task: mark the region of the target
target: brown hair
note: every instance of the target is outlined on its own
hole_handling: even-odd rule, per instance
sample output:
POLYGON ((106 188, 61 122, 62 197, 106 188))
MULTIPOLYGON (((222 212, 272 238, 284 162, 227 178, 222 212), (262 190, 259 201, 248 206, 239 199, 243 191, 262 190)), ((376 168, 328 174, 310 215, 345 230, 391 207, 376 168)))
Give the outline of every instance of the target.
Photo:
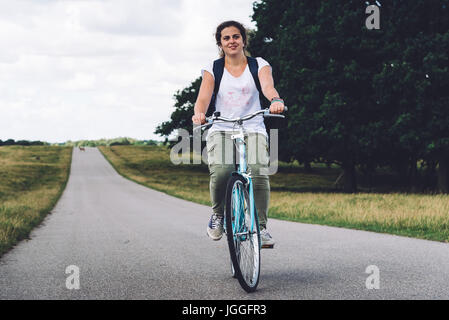
POLYGON ((240 23, 236 21, 230 20, 232 21, 226 21, 222 23, 217 27, 215 35, 216 43, 219 48, 220 48, 220 55, 224 57, 224 54, 221 48, 221 34, 222 30, 226 28, 231 26, 235 27, 239 30, 243 40, 244 45, 244 49, 246 47, 247 43, 247 36, 245 27, 240 23))

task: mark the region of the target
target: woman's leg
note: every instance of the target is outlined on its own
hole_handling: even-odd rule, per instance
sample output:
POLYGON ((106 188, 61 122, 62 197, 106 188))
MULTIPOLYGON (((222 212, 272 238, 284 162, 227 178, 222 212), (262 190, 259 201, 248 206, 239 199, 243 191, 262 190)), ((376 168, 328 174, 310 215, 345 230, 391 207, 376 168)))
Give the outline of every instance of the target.
POLYGON ((259 218, 259 224, 262 229, 266 229, 269 204, 270 192, 269 176, 266 174, 269 162, 268 147, 267 139, 265 135, 258 133, 249 134, 247 143, 248 147, 248 161, 253 180, 255 203, 259 218), (261 169, 265 169, 265 172, 261 171, 261 169))
POLYGON ((230 139, 230 135, 223 132, 213 132, 209 138, 208 136, 207 145, 210 179, 210 193, 212 205, 212 209, 215 214, 222 217, 224 216, 224 209, 225 197, 227 182, 231 174, 235 169, 232 140, 230 139))

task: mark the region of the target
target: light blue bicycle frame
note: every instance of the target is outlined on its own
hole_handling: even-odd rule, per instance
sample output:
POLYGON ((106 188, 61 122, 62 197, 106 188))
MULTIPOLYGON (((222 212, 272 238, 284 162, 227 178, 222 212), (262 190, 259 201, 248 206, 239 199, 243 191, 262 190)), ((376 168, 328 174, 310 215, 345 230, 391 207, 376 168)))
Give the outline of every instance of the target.
MULTIPOLYGON (((244 139, 244 133, 241 124, 240 129, 238 134, 232 135, 232 139, 236 141, 237 148, 239 155, 239 160, 237 168, 237 173, 244 177, 247 180, 249 188, 248 187, 250 209, 251 225, 250 230, 247 231, 250 233, 254 233, 256 220, 255 215, 255 210, 253 186, 252 179, 248 172, 247 164, 246 151, 244 139)), ((236 199, 240 196, 234 192, 234 202, 238 203, 237 210, 240 210, 243 203, 244 199, 236 199)))

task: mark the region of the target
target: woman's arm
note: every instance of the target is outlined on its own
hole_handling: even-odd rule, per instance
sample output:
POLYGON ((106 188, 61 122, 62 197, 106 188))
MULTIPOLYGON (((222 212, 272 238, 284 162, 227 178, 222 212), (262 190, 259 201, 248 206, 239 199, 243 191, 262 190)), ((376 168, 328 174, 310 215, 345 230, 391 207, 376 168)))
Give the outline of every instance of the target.
POLYGON ((215 82, 213 76, 208 72, 204 70, 203 76, 198 95, 194 108, 194 115, 192 118, 193 123, 197 124, 201 124, 205 123, 205 114, 209 106, 212 96, 214 88, 215 82))
POLYGON ((278 93, 274 86, 274 81, 272 75, 271 67, 267 65, 261 68, 259 72, 259 79, 263 95, 270 101, 272 102, 270 106, 270 113, 282 113, 284 109, 284 105, 283 101, 278 100, 272 101, 273 98, 280 98, 278 93))

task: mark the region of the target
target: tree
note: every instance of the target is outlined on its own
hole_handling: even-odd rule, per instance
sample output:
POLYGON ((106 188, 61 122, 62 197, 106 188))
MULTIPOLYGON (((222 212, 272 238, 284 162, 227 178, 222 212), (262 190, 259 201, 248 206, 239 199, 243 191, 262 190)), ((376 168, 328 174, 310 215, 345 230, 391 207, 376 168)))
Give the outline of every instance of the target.
MULTIPOLYGON (((250 32, 248 51, 255 56, 261 56, 268 60, 272 66, 276 87, 289 107, 288 127, 280 131, 280 141, 285 141, 279 147, 280 159, 288 161, 295 159, 306 165, 312 161, 339 164, 344 171, 344 190, 351 193, 357 190, 356 168, 371 174, 378 167, 388 166, 400 173, 406 183, 416 190, 420 181, 417 163, 420 159, 431 170, 438 168, 438 187, 441 192, 449 192, 449 86, 447 73, 448 69, 449 33, 449 0, 392 0, 382 4, 380 30, 367 30, 365 23, 365 1, 351 0, 340 2, 321 0, 262 0, 254 4, 253 20, 257 23, 257 30, 250 32)), ((156 130, 159 135, 168 136, 176 129, 183 128, 191 132, 191 117, 201 78, 197 78, 189 87, 175 93, 175 109, 170 120, 161 124, 156 130)))
POLYGON ((390 160, 393 166, 405 168, 401 163, 407 163, 409 180, 412 189, 416 189, 417 179, 417 171, 416 164, 418 159, 423 159, 429 168, 435 167, 435 163, 439 163, 438 178, 438 189, 442 192, 449 192, 449 182, 447 168, 449 164, 448 152, 449 148, 449 111, 447 107, 449 101, 448 62, 447 53, 449 49, 449 17, 448 10, 449 1, 419 1, 407 2, 407 6, 399 0, 391 3, 392 9, 400 19, 391 16, 389 24, 392 30, 389 41, 396 43, 394 52, 390 56, 390 61, 384 64, 382 71, 373 79, 378 92, 378 99, 384 104, 390 107, 389 117, 390 121, 387 133, 393 142, 393 152, 390 160))
POLYGON ((194 111, 194 106, 199 90, 201 82, 201 76, 193 81, 190 85, 182 90, 178 90, 174 95, 175 105, 174 104, 175 109, 171 116, 169 121, 165 121, 156 128, 155 133, 156 134, 167 137, 171 134, 176 130, 181 128, 186 130, 192 134, 193 127, 191 118, 192 118, 194 111))
POLYGON ((15 144, 18 145, 27 146, 31 145, 29 141, 25 140, 19 140, 18 142, 17 140, 15 144))
MULTIPOLYGON (((429 113, 443 113, 442 105, 448 100, 438 92, 447 77, 437 85, 430 86, 422 70, 433 68, 442 79, 447 62, 447 45, 443 45, 448 28, 447 0, 439 1, 390 1, 381 8, 381 30, 368 30, 365 26, 365 4, 361 1, 332 2, 323 0, 284 1, 264 0, 254 5, 253 19, 257 24, 257 29, 250 43, 250 50, 268 59, 272 64, 278 89, 290 107, 290 117, 285 138, 289 143, 280 146, 284 158, 294 158, 301 162, 313 160, 338 163, 344 171, 344 191, 356 192, 356 166, 373 171, 377 166, 388 165, 400 168, 406 164, 412 185, 417 175, 416 162, 428 156, 429 146, 438 148, 441 158, 445 154, 448 123, 443 116, 438 130, 430 130, 429 126, 434 126, 436 121, 426 122, 429 113), (424 35, 421 42, 416 40, 420 33, 424 35), (429 55, 433 50, 439 54, 429 55)), ((438 163, 448 163, 445 159, 438 163)))
POLYGON ((9 139, 5 141, 4 140, 3 145, 15 145, 15 140, 13 139, 9 139))
POLYGON ((288 145, 296 148, 285 148, 284 153, 302 162, 317 160, 331 161, 340 164, 344 171, 344 190, 348 192, 356 191, 356 181, 355 168, 362 158, 367 158, 363 151, 371 148, 372 138, 360 139, 368 129, 378 108, 372 101, 371 83, 372 75, 379 67, 379 63, 370 56, 379 54, 375 44, 380 36, 378 30, 368 33, 363 22, 364 7, 360 5, 360 1, 348 1, 342 4, 328 1, 284 1, 280 7, 276 1, 268 0, 255 5, 253 18, 257 23, 257 32, 251 45, 256 46, 259 38, 259 47, 249 49, 258 52, 273 62, 274 73, 280 75, 278 87, 290 108, 290 117, 288 125, 288 145))

